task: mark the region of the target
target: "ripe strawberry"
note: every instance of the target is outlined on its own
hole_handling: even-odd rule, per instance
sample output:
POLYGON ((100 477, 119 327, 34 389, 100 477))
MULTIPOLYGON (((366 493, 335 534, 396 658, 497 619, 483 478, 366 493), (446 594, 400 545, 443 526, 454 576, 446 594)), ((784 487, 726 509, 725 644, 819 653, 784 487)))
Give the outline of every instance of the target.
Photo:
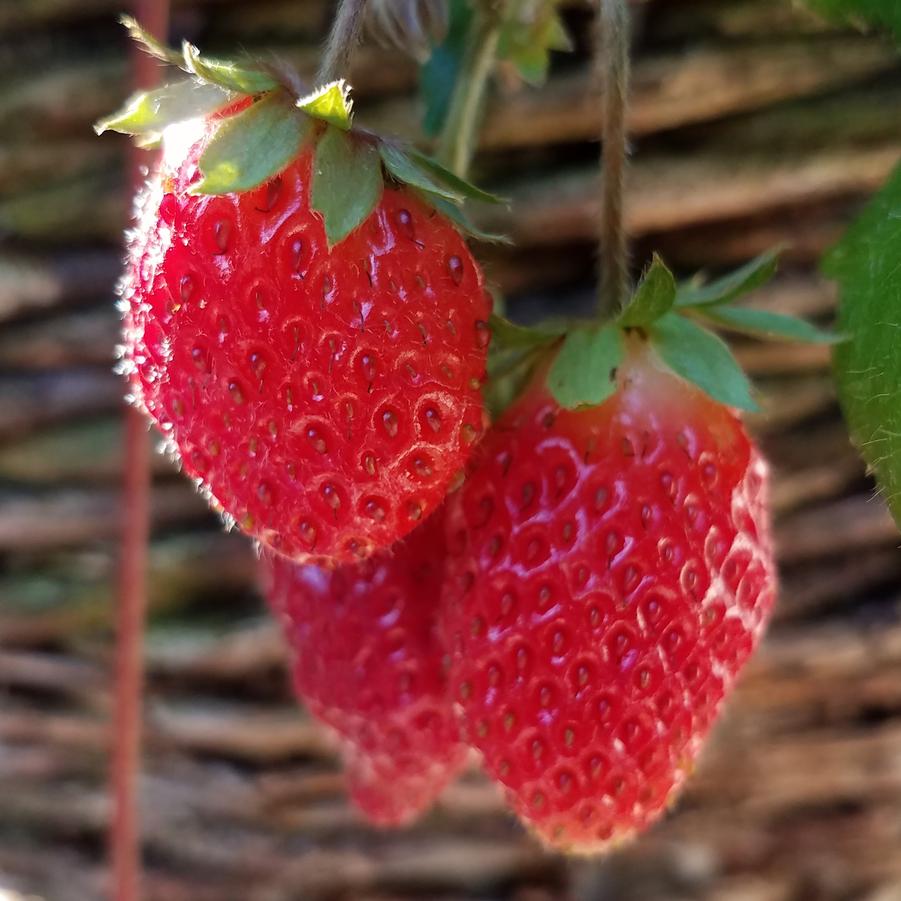
POLYGON ((306 150, 275 178, 254 191, 217 197, 191 195, 207 135, 185 152, 171 154, 146 198, 122 293, 126 305, 125 358, 134 395, 173 443, 185 469, 242 530, 284 554, 301 559, 312 556, 348 560, 393 543, 437 507, 483 428, 479 387, 485 368, 489 304, 478 267, 457 230, 406 187, 386 188, 374 212, 342 242, 329 249, 320 216, 310 208, 311 150, 306 150))
POLYGON ((488 771, 505 786, 515 811, 546 842, 568 850, 594 852, 637 832, 661 815, 690 770, 721 703, 762 632, 775 596, 775 575, 766 502, 766 467, 736 415, 666 368, 643 339, 631 337, 616 375, 617 391, 599 406, 572 411, 561 409, 540 378, 503 417, 478 449, 470 478, 447 504, 448 557, 441 630, 451 654, 451 682, 466 738, 483 753, 488 771))
POLYGON ((263 553, 262 566, 266 597, 282 623, 293 654, 295 688, 314 716, 334 729, 341 739, 351 797, 370 820, 387 826, 408 823, 428 807, 463 764, 465 754, 451 710, 439 648, 435 645, 434 618, 442 580, 444 549, 442 513, 433 516, 393 550, 380 552, 362 562, 332 569, 294 563, 278 555, 263 553))

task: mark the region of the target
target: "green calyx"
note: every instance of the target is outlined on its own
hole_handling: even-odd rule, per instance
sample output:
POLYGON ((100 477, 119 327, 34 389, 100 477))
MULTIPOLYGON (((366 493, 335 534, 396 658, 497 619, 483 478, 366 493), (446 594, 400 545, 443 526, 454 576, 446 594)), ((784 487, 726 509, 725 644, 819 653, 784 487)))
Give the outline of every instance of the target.
MULTIPOLYGON (((621 313, 613 322, 582 322, 523 327, 497 316, 492 319, 494 359, 492 377, 523 382, 537 361, 552 350, 555 354, 547 374, 547 386, 558 403, 568 410, 600 404, 617 390, 616 373, 625 352, 624 334, 637 331, 650 343, 662 361, 679 376, 693 383, 722 404, 749 411, 758 410, 749 381, 727 344, 713 331, 722 329, 757 338, 824 343, 833 343, 842 339, 795 317, 733 304, 736 299, 766 283, 775 273, 778 252, 771 250, 724 277, 705 283, 698 278, 679 284, 661 259, 655 255, 621 313)), ((510 389, 493 392, 501 398, 510 394, 510 389)))
POLYGON ((194 45, 185 42, 180 51, 160 44, 132 19, 124 16, 122 22, 142 48, 159 60, 182 69, 189 76, 157 89, 132 95, 119 111, 95 123, 96 132, 115 131, 133 135, 143 147, 158 143, 169 126, 215 113, 222 120, 199 160, 200 179, 190 189, 195 194, 223 194, 247 192, 277 175, 308 146, 313 150, 312 208, 322 215, 329 245, 336 245, 366 220, 378 203, 386 182, 407 186, 453 222, 463 232, 483 240, 504 240, 499 236, 486 234, 473 227, 461 208, 468 199, 497 204, 501 199, 468 183, 416 149, 354 128, 350 88, 342 79, 324 85, 297 99, 294 76, 248 63, 204 56, 194 45))

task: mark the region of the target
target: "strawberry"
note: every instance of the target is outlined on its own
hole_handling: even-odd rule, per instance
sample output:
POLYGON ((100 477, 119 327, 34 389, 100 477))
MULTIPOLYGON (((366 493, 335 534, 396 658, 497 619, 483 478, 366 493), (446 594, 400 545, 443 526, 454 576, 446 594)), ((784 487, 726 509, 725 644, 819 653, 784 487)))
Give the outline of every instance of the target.
POLYGON ((98 126, 163 138, 163 160, 143 198, 121 292, 125 319, 124 365, 134 399, 160 427, 187 474, 242 531, 295 560, 353 561, 404 536, 436 508, 484 429, 480 386, 485 373, 490 305, 480 271, 459 230, 456 203, 472 188, 418 153, 352 129, 347 87, 336 82, 299 101, 264 71, 221 70, 188 45, 185 54, 199 83, 173 87, 133 100, 124 112, 98 126), (185 105, 204 114, 183 123, 185 105))
POLYGON ((314 717, 331 727, 341 739, 351 797, 369 819, 384 826, 408 823, 426 809, 460 768, 466 757, 451 710, 439 647, 435 644, 434 617, 442 580, 444 548, 443 517, 439 511, 392 551, 383 551, 362 562, 329 569, 310 564, 301 566, 275 554, 264 553, 261 563, 266 597, 281 621, 293 655, 294 686, 314 717))
POLYGON ((638 329, 627 330, 611 396, 600 404, 565 410, 546 386, 554 381, 543 370, 479 447, 467 484, 447 502, 448 559, 441 622, 443 639, 450 652, 452 689, 466 739, 482 752, 488 772, 505 786, 514 811, 547 843, 572 851, 595 852, 638 832, 662 814, 689 773, 722 702, 764 629, 775 595, 775 575, 767 507, 767 469, 736 414, 669 370, 638 329))

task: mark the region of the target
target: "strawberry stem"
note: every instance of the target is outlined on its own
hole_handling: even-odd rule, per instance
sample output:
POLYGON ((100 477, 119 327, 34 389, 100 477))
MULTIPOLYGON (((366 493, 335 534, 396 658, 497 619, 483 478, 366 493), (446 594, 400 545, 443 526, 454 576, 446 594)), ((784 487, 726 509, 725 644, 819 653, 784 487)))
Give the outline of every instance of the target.
POLYGON ((627 0, 600 0, 598 56, 603 72, 604 89, 601 198, 599 315, 604 320, 614 318, 627 301, 629 288, 627 240, 623 220, 623 200, 627 154, 626 120, 630 65, 629 58, 630 36, 627 0))
MULTIPOLYGON (((143 639, 146 605, 146 577, 149 528, 150 455, 146 420, 139 410, 129 406, 125 411, 124 466, 122 501, 122 528, 117 586, 116 639, 114 669, 114 704, 111 766, 112 814, 109 829, 109 852, 111 871, 111 896, 120 901, 136 901, 140 896, 140 837, 137 786, 139 768, 144 671, 143 666, 143 639)), ((168 21, 168 0, 136 0, 136 15, 152 34, 165 35, 168 21)), ((154 59, 136 48, 132 57, 135 87, 141 90, 150 87, 158 78, 159 69, 154 59)), ((137 191, 145 179, 141 168, 146 164, 147 153, 133 146, 130 157, 133 184, 137 191)))
POLYGON ((360 38, 366 0, 340 0, 337 12, 325 46, 316 79, 317 87, 342 78, 348 78, 351 58, 360 38))
POLYGON ((507 0, 497 0, 481 4, 475 11, 460 72, 457 78, 447 118, 442 129, 436 155, 440 162, 461 178, 466 176, 476 149, 481 110, 487 86, 495 61, 500 34, 506 12, 507 0))

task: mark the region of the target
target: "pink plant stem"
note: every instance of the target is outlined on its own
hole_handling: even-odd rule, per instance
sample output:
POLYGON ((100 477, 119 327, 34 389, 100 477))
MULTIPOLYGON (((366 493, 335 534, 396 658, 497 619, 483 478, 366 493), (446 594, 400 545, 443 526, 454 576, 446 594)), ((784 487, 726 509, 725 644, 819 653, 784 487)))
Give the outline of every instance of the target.
MULTIPOLYGON (((139 410, 129 406, 124 412, 124 470, 122 504, 122 527, 117 592, 114 704, 111 780, 113 806, 109 837, 111 872, 111 898, 115 901, 136 901, 140 896, 140 846, 137 789, 140 751, 143 683, 143 638, 146 603, 146 577, 149 530, 150 454, 146 420, 139 410)), ((136 0, 135 16, 149 32, 162 38, 166 34, 168 23, 168 0, 136 0)), ((135 49, 132 61, 135 88, 151 87, 158 77, 157 63, 145 53, 135 49)), ((149 162, 147 152, 133 148, 129 159, 133 185, 136 190, 143 181, 142 167, 149 162)))

